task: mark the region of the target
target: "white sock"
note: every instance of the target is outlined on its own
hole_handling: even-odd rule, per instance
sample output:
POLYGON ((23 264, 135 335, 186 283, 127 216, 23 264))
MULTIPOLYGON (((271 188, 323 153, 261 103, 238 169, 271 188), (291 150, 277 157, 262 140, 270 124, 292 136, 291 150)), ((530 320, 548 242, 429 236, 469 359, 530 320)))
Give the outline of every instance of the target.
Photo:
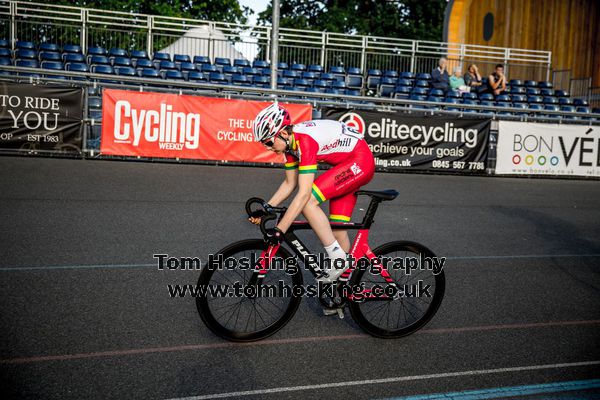
MULTIPOLYGON (((332 243, 332 244, 328 246, 324 246, 331 261, 339 259, 343 259, 345 264, 346 260, 346 252, 342 249, 337 240, 332 243)), ((343 273, 345 269, 339 269, 332 266, 331 268, 327 270, 329 276, 328 280, 332 281, 336 279, 343 273)))

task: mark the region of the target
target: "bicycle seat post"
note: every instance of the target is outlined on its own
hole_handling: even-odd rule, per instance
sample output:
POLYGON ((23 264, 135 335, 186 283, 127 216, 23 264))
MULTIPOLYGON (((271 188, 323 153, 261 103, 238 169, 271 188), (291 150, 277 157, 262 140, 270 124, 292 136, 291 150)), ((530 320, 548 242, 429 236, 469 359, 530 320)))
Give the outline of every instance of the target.
POLYGON ((380 204, 381 200, 371 196, 371 200, 368 207, 362 222, 363 228, 364 229, 368 229, 370 228, 372 224, 379 204, 380 204))

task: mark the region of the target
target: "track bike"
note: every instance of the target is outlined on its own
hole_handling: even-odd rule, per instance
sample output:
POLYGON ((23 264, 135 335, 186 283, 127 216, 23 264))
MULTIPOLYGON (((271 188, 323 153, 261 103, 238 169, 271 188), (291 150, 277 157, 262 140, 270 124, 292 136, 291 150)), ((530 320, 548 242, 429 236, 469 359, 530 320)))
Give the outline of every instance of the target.
MULTIPOLYGON (((235 242, 211 257, 212 261, 202 269, 197 287, 229 288, 229 291, 213 292, 206 290, 195 298, 200 318, 213 333, 227 340, 241 342, 260 340, 274 334, 286 325, 294 315, 303 297, 310 295, 317 297, 325 310, 335 310, 342 319, 346 306, 359 327, 373 336, 383 338, 396 338, 408 335, 423 327, 436 313, 443 299, 445 288, 445 279, 443 268, 437 271, 427 267, 425 260, 435 260, 435 254, 423 245, 408 241, 389 242, 371 250, 368 243, 368 235, 380 202, 396 199, 398 192, 393 190, 375 191, 360 190, 355 194, 369 196, 371 200, 361 223, 330 222, 332 229, 358 230, 350 251, 355 263, 343 273, 333 285, 318 285, 304 291, 302 271, 298 264, 302 264, 316 279, 326 274, 322 264, 295 235, 295 231, 312 229, 307 221, 294 221, 284 236, 283 243, 272 245, 261 239, 252 239, 235 242), (284 247, 284 243, 293 250, 295 257, 284 247), (230 289, 237 284, 237 295, 230 289)), ((260 228, 266 238, 266 224, 280 219, 286 211, 286 207, 271 207, 263 199, 251 198, 246 203, 246 211, 249 216, 262 213, 260 228)))

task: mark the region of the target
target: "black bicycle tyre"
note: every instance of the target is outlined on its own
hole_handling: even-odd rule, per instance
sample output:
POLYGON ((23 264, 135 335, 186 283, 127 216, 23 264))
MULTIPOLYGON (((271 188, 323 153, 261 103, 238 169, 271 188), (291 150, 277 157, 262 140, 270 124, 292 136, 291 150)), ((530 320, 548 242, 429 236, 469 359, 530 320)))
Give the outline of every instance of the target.
MULTIPOLYGON (((373 336, 381 338, 398 338, 412 334, 423 327, 431 320, 438 310, 444 297, 445 287, 445 277, 443 269, 439 274, 434 275, 436 288, 432 300, 424 315, 416 321, 408 326, 395 330, 385 329, 370 322, 365 316, 361 308, 362 302, 350 301, 348 304, 352 317, 361 329, 373 336)), ((384 244, 373 250, 374 255, 381 256, 396 251, 408 251, 430 257, 435 257, 434 253, 424 246, 418 243, 406 241, 397 241, 384 244)), ((353 271, 350 281, 351 286, 359 285, 364 275, 369 270, 364 268, 353 271)))
MULTIPOLYGON (((274 334, 281 329, 289 322, 296 312, 301 301, 301 297, 292 296, 288 305, 283 314, 267 327, 258 331, 249 333, 232 330, 225 327, 215 318, 208 303, 206 296, 199 296, 195 298, 198 312, 202 320, 209 329, 217 335, 227 340, 237 342, 248 342, 260 340, 270 336, 274 334)), ((266 249, 266 243, 261 239, 248 239, 231 244, 220 251, 216 254, 223 254, 224 259, 240 252, 252 250, 262 251, 266 249)), ((205 267, 201 272, 198 281, 198 285, 208 285, 216 269, 210 269, 205 267)), ((303 285, 303 280, 301 271, 299 267, 296 272, 291 275, 293 285, 303 285)), ((290 253, 281 245, 276 255, 285 258, 291 257, 290 253)))

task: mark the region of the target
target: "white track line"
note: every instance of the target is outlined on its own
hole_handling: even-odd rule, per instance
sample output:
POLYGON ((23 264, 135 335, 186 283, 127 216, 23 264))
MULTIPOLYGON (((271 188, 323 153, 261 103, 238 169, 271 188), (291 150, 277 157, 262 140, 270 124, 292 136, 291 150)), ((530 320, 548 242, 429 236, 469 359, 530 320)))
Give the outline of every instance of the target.
POLYGON ((600 360, 583 362, 540 365, 492 369, 453 372, 423 375, 396 377, 356 381, 352 381, 329 383, 313 385, 297 386, 285 387, 257 390, 222 393, 203 395, 169 399, 172 400, 201 400, 223 398, 260 395, 286 392, 310 390, 363 385, 400 382, 407 381, 465 376, 525 371, 548 369, 567 368, 596 365, 600 365, 600 360))

